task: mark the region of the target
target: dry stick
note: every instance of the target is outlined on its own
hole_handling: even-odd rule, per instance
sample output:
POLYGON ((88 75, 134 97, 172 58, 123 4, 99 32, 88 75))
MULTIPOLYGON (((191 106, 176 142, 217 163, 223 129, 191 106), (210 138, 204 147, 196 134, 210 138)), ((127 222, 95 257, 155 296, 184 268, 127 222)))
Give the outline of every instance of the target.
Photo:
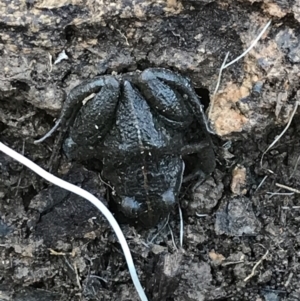
POLYGON ((179 211, 180 221, 180 246, 182 249, 183 243, 183 238, 184 232, 183 234, 184 230, 183 218, 182 211, 180 205, 178 207, 179 211))
POLYGON ((129 46, 129 43, 127 38, 125 34, 120 31, 122 30, 116 29, 119 33, 125 40, 126 41, 126 45, 129 46))
POLYGON ((64 252, 58 252, 51 248, 48 248, 48 249, 50 253, 50 255, 59 256, 65 256, 70 254, 72 253, 68 253, 68 254, 64 252))
POLYGON ((292 273, 294 272, 290 272, 290 273, 286 282, 284 285, 286 287, 288 287, 294 274, 292 273))
POLYGON ((265 260, 269 253, 269 251, 268 249, 264 256, 254 265, 254 266, 251 272, 251 274, 244 279, 244 282, 246 282, 255 275, 255 272, 257 268, 262 262, 264 260, 265 260))
POLYGON ((195 212, 197 213, 195 213, 197 217, 206 217, 209 215, 207 214, 202 214, 195 212))
POLYGON ((75 272, 74 269, 75 268, 71 265, 66 256, 63 256, 63 258, 64 258, 66 263, 70 269, 74 272, 75 272))
POLYGON ((289 207, 287 206, 283 206, 280 208, 285 210, 296 209, 300 209, 300 206, 293 206, 289 207))
POLYGON ((178 249, 176 245, 173 233, 172 229, 169 223, 168 222, 168 227, 170 231, 171 236, 173 245, 176 250, 177 252, 178 250, 178 249))
POLYGON ((295 193, 300 194, 300 190, 294 188, 284 185, 278 183, 274 184, 278 187, 283 188, 287 190, 291 191, 295 193))
POLYGON ((289 196, 294 195, 294 192, 288 193, 273 192, 267 192, 268 195, 270 195, 269 199, 270 198, 276 195, 283 196, 289 196))
POLYGON ((38 144, 42 142, 51 136, 56 130, 59 126, 61 122, 61 118, 59 118, 56 122, 52 129, 48 132, 42 137, 39 139, 34 141, 34 144, 38 144))
POLYGON ((222 266, 226 266, 238 264, 246 262, 243 260, 239 260, 241 261, 228 262, 222 263, 222 266))
POLYGON ((266 175, 262 180, 256 189, 254 193, 256 193, 263 184, 268 177, 268 175, 266 175))
MULTIPOLYGON (((22 179, 22 173, 23 169, 19 175, 19 178, 17 184, 15 195, 15 197, 17 196, 19 188, 20 188, 20 184, 22 179)), ((23 140, 22 153, 22 155, 24 155, 25 149, 25 140, 23 140)))
POLYGON ((218 90, 221 80, 222 72, 226 63, 227 59, 229 55, 229 52, 227 52, 227 53, 222 64, 219 72, 217 84, 215 90, 213 94, 210 108, 208 113, 208 117, 210 118, 214 105, 215 100, 215 96, 218 90))
POLYGON ((297 159, 296 163, 292 172, 289 178, 290 179, 293 177, 297 169, 299 161, 300 161, 300 154, 297 159))
POLYGON ((153 242, 156 238, 168 224, 169 223, 169 219, 170 215, 169 213, 165 223, 157 232, 150 241, 151 242, 147 242, 146 247, 150 247, 148 245, 148 243, 153 243, 153 242))
POLYGON ((280 135, 278 135, 268 148, 263 152, 260 162, 261 167, 262 167, 262 163, 264 155, 276 144, 285 133, 290 126, 290 125, 297 110, 299 103, 299 101, 297 101, 296 100, 294 109, 293 111, 286 126, 280 135))
POLYGON ((123 233, 119 225, 112 214, 106 206, 98 199, 90 193, 77 186, 67 182, 49 173, 28 159, 7 146, 0 142, 0 151, 1 151, 22 164, 26 166, 32 170, 46 180, 60 187, 76 194, 86 199, 94 205, 106 218, 112 227, 119 241, 123 251, 128 267, 131 277, 139 296, 142 301, 148 301, 140 282, 134 265, 131 253, 123 233))
POLYGON ((270 25, 271 24, 271 20, 269 20, 269 21, 264 27, 260 33, 257 37, 247 49, 238 57, 232 61, 225 65, 223 69, 225 69, 239 60, 247 54, 256 44, 261 38, 270 25))
POLYGON ((105 278, 95 275, 89 275, 89 278, 94 278, 99 279, 105 282, 105 283, 109 283, 108 282, 105 278))
POLYGON ((217 92, 221 81, 222 71, 239 60, 243 57, 250 51, 252 50, 252 49, 261 38, 271 24, 271 19, 264 27, 260 33, 257 37, 245 51, 239 56, 238 57, 227 64, 226 63, 227 57, 228 59, 229 51, 226 55, 222 65, 220 69, 217 84, 212 98, 212 102, 209 111, 208 115, 210 118, 212 111, 212 109, 214 105, 214 99, 215 95, 217 92))
POLYGON ((79 288, 80 289, 82 289, 82 286, 81 285, 79 276, 76 263, 73 263, 75 273, 76 277, 76 281, 79 288))

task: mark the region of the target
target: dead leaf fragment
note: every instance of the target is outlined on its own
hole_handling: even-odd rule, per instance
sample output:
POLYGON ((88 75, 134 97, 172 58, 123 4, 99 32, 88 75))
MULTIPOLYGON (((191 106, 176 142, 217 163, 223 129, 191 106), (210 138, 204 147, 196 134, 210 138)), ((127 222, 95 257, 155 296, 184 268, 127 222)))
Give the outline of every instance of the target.
POLYGON ((209 256, 211 260, 212 260, 215 265, 220 265, 225 259, 225 257, 221 254, 217 253, 213 250, 209 252, 209 256))
POLYGON ((243 166, 238 165, 233 169, 232 173, 232 177, 231 188, 232 193, 236 194, 237 195, 244 195, 247 193, 246 184, 246 168, 243 166))

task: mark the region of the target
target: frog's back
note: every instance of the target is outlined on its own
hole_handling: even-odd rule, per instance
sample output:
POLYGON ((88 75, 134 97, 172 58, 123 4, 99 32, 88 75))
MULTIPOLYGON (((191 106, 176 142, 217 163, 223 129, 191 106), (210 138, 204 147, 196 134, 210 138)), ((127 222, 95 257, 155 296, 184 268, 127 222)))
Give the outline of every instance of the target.
POLYGON ((109 155, 121 157, 126 157, 131 156, 136 157, 139 153, 143 153, 145 151, 159 153, 178 153, 176 146, 182 145, 182 136, 175 130, 166 129, 166 126, 155 111, 149 105, 140 92, 129 83, 125 81, 124 86, 124 90, 120 99, 116 113, 115 123, 111 130, 105 138, 103 145, 104 156, 109 155))
POLYGON ((164 217, 168 214, 176 202, 181 186, 184 167, 184 162, 180 157, 167 155, 157 158, 145 153, 143 156, 134 160, 120 163, 113 166, 104 162, 103 176, 114 185, 115 194, 118 196, 116 200, 119 205, 125 207, 127 211, 134 211, 134 208, 127 208, 131 206, 139 208, 137 214, 138 217, 142 216, 151 218, 152 213, 164 217), (146 216, 144 212, 148 212, 146 216))

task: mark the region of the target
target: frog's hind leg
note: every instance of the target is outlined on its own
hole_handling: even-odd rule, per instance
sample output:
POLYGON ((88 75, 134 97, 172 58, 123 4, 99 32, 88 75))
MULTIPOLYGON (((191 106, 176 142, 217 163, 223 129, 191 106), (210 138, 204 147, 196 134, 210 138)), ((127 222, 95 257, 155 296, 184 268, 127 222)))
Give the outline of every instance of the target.
POLYGON ((104 78, 96 78, 98 79, 93 79, 85 81, 71 90, 66 99, 63 105, 62 111, 61 111, 59 119, 57 120, 55 124, 44 136, 39 139, 34 141, 35 144, 41 143, 53 134, 60 125, 65 126, 68 128, 66 123, 74 113, 74 111, 78 111, 78 110, 82 104, 81 102, 88 96, 93 93, 97 92, 103 87, 104 83, 104 78))
POLYGON ((161 80, 152 69, 148 69, 143 71, 137 84, 141 87, 141 91, 145 98, 154 110, 158 112, 160 116, 167 118, 171 122, 181 123, 183 127, 187 127, 193 119, 190 118, 191 113, 184 97, 183 93, 181 93, 172 87, 167 83, 161 80))
POLYGON ((49 161, 48 166, 48 170, 56 169, 57 161, 57 157, 62 145, 65 135, 68 130, 71 123, 78 111, 82 105, 82 101, 91 94, 99 92, 100 95, 104 86, 119 86, 119 84, 113 77, 109 76, 105 76, 86 81, 77 86, 71 90, 67 97, 65 101, 59 118, 54 127, 43 137, 34 143, 39 143, 43 142, 46 138, 50 137, 53 132, 61 125, 62 129, 57 137, 53 147, 52 154, 49 161))
POLYGON ((80 109, 70 130, 70 137, 79 145, 92 145, 101 141, 111 128, 115 118, 116 110, 120 92, 120 84, 114 77, 109 77, 104 80, 104 84, 101 90, 94 98, 90 100, 80 109))
POLYGON ((162 68, 149 68, 142 72, 141 77, 142 82, 150 78, 156 77, 156 78, 164 83, 168 84, 172 88, 173 88, 179 92, 185 97, 188 104, 193 114, 201 125, 205 127, 207 132, 213 132, 210 128, 209 123, 205 114, 202 104, 191 83, 187 78, 179 74, 169 70, 162 68))
POLYGON ((64 143, 63 148, 69 159, 75 159, 86 160, 92 158, 101 157, 98 146, 102 143, 103 139, 112 127, 115 120, 116 111, 120 92, 120 85, 118 81, 112 77, 105 80, 105 84, 99 93, 92 99, 87 102, 79 111, 71 127, 69 136, 64 143))
POLYGON ((166 69, 160 68, 153 68, 144 71, 144 76, 151 77, 146 73, 151 73, 152 78, 154 76, 159 80, 167 84, 176 90, 181 94, 186 95, 186 100, 194 116, 201 127, 204 134, 204 140, 200 141, 197 143, 186 145, 181 149, 181 155, 187 157, 192 154, 194 154, 194 160, 196 160, 196 165, 192 164, 193 170, 189 175, 184 177, 183 182, 189 181, 196 177, 203 180, 210 174, 212 173, 216 166, 215 157, 214 146, 209 133, 213 133, 211 129, 199 98, 194 89, 190 81, 185 77, 166 69))

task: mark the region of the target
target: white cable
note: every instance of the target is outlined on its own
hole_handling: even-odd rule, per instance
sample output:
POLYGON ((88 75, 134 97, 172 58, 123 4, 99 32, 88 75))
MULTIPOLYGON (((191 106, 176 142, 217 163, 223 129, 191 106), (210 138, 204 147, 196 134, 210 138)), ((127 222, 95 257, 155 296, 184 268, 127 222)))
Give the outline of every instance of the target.
POLYGON ((142 301, 148 301, 140 282, 134 265, 130 250, 127 243, 123 233, 115 219, 112 214, 104 204, 98 199, 90 193, 86 191, 51 174, 46 171, 31 161, 15 151, 0 142, 0 150, 9 156, 26 166, 32 170, 40 176, 50 182, 60 187, 76 194, 90 201, 93 205, 97 207, 106 218, 112 227, 122 247, 131 277, 136 289, 139 296, 142 301))

